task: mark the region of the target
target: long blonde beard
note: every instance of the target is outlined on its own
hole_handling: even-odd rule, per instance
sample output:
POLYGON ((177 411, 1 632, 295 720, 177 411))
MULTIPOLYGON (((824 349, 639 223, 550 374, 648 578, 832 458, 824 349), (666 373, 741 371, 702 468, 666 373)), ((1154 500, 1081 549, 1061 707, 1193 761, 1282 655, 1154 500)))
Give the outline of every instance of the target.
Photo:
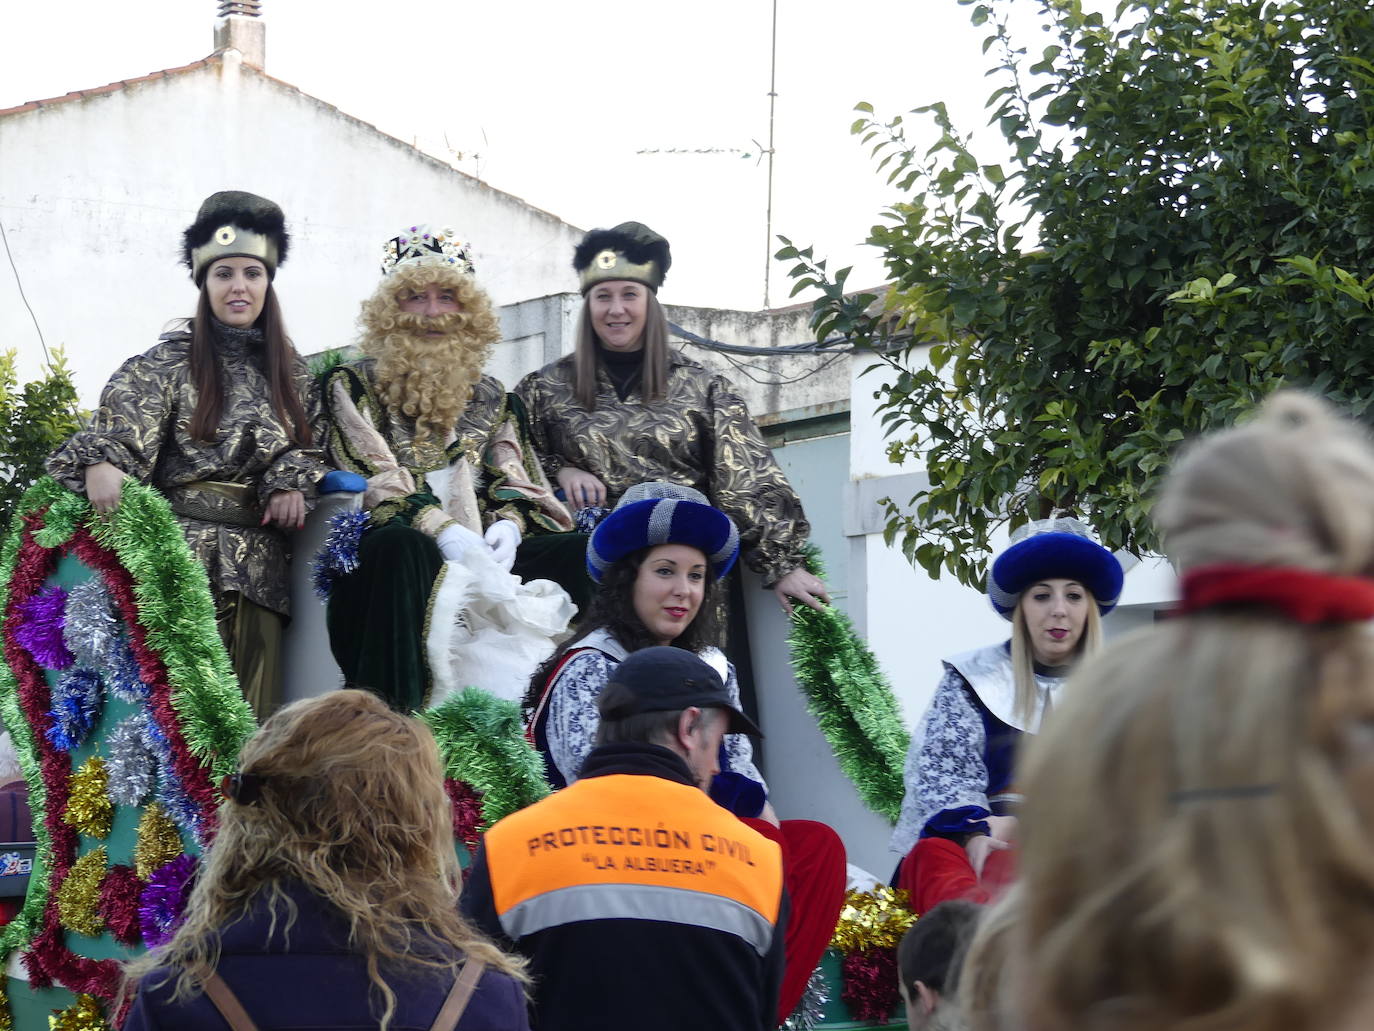
POLYGON ((376 358, 375 377, 379 396, 391 411, 405 415, 416 422, 416 443, 433 442, 441 447, 448 441, 466 407, 474 386, 480 379, 488 348, 465 339, 462 334, 434 337, 396 332, 365 342, 363 350, 376 358))

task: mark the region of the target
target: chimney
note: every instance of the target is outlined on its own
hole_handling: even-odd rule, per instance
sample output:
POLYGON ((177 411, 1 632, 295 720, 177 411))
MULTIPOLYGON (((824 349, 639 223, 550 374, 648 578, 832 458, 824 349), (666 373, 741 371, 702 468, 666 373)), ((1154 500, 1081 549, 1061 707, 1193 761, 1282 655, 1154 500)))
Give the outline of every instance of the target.
POLYGON ((265 24, 261 17, 262 0, 218 0, 218 16, 214 31, 214 50, 219 51, 234 49, 241 53, 244 62, 261 70, 265 67, 265 24))

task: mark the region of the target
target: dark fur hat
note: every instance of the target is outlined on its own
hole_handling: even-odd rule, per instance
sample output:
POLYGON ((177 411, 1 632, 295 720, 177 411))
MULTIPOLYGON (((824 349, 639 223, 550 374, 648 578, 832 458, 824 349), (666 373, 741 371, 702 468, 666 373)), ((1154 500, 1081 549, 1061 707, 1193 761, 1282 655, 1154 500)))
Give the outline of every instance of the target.
POLYGON ((629 280, 643 283, 656 292, 663 282, 672 261, 668 240, 639 222, 625 222, 611 229, 596 229, 589 232, 575 249, 572 267, 578 272, 583 294, 595 283, 609 280, 629 280))
POLYGON ((207 198, 201 205, 194 222, 184 231, 182 261, 192 272, 193 278, 198 286, 203 282, 206 269, 213 261, 228 257, 253 257, 264 262, 270 277, 274 277, 277 267, 285 261, 290 246, 282 208, 266 198, 242 191, 220 191, 207 198))

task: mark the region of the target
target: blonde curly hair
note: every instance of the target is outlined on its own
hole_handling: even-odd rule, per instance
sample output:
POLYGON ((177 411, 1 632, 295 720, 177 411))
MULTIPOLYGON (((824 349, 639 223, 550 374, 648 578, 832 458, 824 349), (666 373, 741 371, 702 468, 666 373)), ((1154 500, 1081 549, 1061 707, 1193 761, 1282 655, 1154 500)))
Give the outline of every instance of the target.
POLYGON ((471 390, 480 378, 492 345, 500 339, 499 322, 488 295, 471 277, 448 267, 422 264, 399 265, 363 304, 358 321, 363 334, 358 349, 376 359, 375 375, 381 399, 392 412, 415 420, 417 443, 433 439, 443 442, 452 431, 469 400, 471 390), (411 293, 421 293, 433 284, 455 291, 461 311, 431 318, 402 312, 399 299, 411 293), (443 337, 428 336, 428 329, 442 329, 443 337))
MULTIPOLYGON (((1301 623, 1261 605, 1198 610, 1125 637, 1079 667, 1058 709, 1028 747, 1017 778, 1024 795, 1019 889, 1000 904, 998 926, 1009 923, 1014 947, 1000 950, 987 927, 970 951, 971 983, 987 983, 1004 961, 1002 999, 970 995, 974 1031, 1015 1027, 1039 1031, 1298 1031, 1333 1027, 1348 1014, 1374 946, 1374 639, 1366 622, 1301 623)), ((1183 572, 1219 564, 1287 568, 1345 577, 1374 578, 1374 448, 1363 430, 1311 397, 1285 392, 1270 398, 1253 422, 1203 439, 1175 465, 1155 513, 1169 552, 1183 572)))
POLYGON ((126 966, 125 994, 157 967, 175 970, 174 999, 200 994, 219 959, 218 932, 265 898, 274 922, 282 920, 288 932, 298 915, 284 887, 301 883, 347 920, 351 948, 364 957, 381 1028, 386 1030, 397 1004, 386 974, 451 979, 466 956, 526 982, 523 961, 502 952, 462 918, 457 907, 462 875, 455 854, 451 815, 436 743, 425 724, 391 710, 371 692, 340 690, 288 705, 269 718, 242 748, 240 772, 260 779, 260 797, 251 804, 224 803, 216 839, 206 853, 188 901, 185 920, 171 941, 126 966))

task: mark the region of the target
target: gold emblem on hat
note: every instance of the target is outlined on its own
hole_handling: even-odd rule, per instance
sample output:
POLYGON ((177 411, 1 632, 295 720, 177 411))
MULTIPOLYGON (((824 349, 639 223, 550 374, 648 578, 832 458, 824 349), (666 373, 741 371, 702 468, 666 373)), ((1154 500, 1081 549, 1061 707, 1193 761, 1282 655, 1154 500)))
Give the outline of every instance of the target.
POLYGON ((232 225, 224 225, 217 230, 214 238, 217 243, 222 246, 227 246, 233 243, 236 238, 236 233, 232 225))
POLYGON ((599 253, 595 259, 595 263, 598 268, 604 270, 608 270, 614 268, 618 260, 618 256, 615 251, 608 249, 599 253))

